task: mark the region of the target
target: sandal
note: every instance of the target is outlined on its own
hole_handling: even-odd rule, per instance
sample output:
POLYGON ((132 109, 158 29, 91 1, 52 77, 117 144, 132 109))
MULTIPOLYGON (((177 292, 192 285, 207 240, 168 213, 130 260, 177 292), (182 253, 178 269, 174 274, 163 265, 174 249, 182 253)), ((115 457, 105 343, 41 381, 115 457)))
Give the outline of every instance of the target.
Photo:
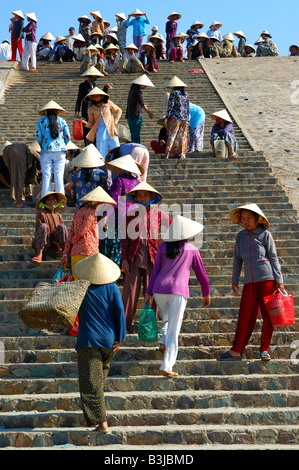
POLYGON ((103 422, 99 424, 95 427, 95 431, 99 431, 104 433, 108 433, 109 431, 108 425, 107 422, 103 422))
POLYGON ((238 361, 242 360, 242 356, 232 356, 228 351, 220 355, 217 359, 217 360, 222 361, 238 361))
POLYGON ((36 257, 33 257, 31 261, 35 263, 40 263, 42 262, 42 258, 38 256, 34 256, 36 257))
POLYGON ((271 358, 270 354, 265 351, 264 351, 260 353, 260 358, 261 360, 266 362, 271 360, 271 358))
POLYGON ((162 375, 167 376, 174 377, 178 376, 178 373, 173 371, 169 371, 161 370, 162 375))

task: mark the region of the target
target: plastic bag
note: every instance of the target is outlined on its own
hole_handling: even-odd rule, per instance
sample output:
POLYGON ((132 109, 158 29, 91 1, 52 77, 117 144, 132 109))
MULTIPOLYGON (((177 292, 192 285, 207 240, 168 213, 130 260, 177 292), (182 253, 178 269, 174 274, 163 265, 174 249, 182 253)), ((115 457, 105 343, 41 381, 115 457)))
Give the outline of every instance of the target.
POLYGON ((83 124, 80 120, 76 119, 74 119, 73 122, 73 139, 76 141, 84 140, 83 124))
POLYGON ((264 301, 271 320, 273 326, 284 326, 291 325, 295 324, 295 320, 294 301, 292 295, 288 295, 286 291, 282 292, 278 288, 272 295, 264 297, 264 301))
POLYGON ((71 270, 66 268, 62 266, 60 266, 53 277, 52 282, 52 283, 56 284, 56 283, 64 281, 69 281, 74 279, 72 277, 70 280, 71 274, 72 276, 71 270))
POLYGON ((153 309, 152 310, 147 302, 144 307, 141 311, 138 326, 138 337, 140 341, 156 341, 158 334, 158 326, 157 322, 156 315, 153 309))

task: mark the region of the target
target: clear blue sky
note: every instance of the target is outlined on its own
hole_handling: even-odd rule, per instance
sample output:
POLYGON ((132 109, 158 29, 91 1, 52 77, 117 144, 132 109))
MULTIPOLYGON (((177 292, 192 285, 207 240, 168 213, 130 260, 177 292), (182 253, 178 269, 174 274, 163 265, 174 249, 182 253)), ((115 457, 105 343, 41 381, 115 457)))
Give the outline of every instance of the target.
MULTIPOLYGON (((280 55, 289 55, 288 49, 291 44, 299 44, 298 24, 299 12, 299 0, 252 0, 248 1, 236 0, 231 0, 227 2, 223 0, 210 0, 206 2, 195 0, 180 1, 176 0, 169 1, 155 0, 144 1, 136 0, 116 0, 101 2, 92 0, 83 2, 79 0, 50 0, 46 1, 36 0, 17 0, 9 1, 1 0, 0 11, 0 42, 5 39, 9 39, 8 26, 12 11, 21 9, 24 13, 35 12, 38 19, 38 39, 49 30, 54 36, 67 34, 69 26, 74 26, 78 32, 78 17, 84 14, 89 15, 90 11, 100 10, 105 19, 115 26, 115 13, 125 12, 126 16, 137 8, 147 13, 152 25, 158 25, 160 32, 164 35, 167 17, 173 10, 182 14, 182 18, 178 22, 178 32, 185 32, 195 19, 204 23, 204 27, 201 31, 207 31, 210 24, 215 20, 223 23, 222 33, 234 32, 241 29, 246 35, 248 44, 254 44, 263 29, 269 30, 280 51, 280 55)), ((132 26, 128 31, 128 41, 132 42, 132 26)), ((147 30, 149 34, 151 26, 148 26, 147 30)))

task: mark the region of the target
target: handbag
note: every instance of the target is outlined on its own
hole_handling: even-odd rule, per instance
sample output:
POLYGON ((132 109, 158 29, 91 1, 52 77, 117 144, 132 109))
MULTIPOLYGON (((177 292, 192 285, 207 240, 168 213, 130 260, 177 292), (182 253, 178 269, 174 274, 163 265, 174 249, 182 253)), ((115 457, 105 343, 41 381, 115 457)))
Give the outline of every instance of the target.
POLYGON ((289 295, 286 291, 282 292, 279 288, 273 294, 268 296, 264 297, 264 301, 271 320, 273 326, 284 326, 291 325, 295 324, 295 315, 293 295, 289 295))
POLYGON ((144 307, 141 311, 138 326, 138 337, 140 341, 156 341, 158 334, 158 326, 155 311, 149 307, 148 301, 144 307))
POLYGON ((25 305, 19 312, 19 316, 25 325, 31 328, 47 328, 51 329, 70 328, 75 324, 76 317, 90 283, 85 280, 79 280, 71 282, 59 282, 55 284, 49 284, 37 285, 29 297, 28 301, 25 305))
POLYGON ((75 118, 73 120, 73 139, 76 141, 84 140, 83 123, 79 120, 75 118))

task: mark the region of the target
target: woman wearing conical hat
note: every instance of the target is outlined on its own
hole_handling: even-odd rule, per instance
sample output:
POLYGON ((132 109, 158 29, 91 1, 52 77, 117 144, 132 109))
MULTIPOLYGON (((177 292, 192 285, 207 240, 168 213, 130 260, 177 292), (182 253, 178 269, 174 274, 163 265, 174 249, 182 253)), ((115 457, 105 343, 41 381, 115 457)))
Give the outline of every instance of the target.
POLYGON ((223 139, 228 149, 228 155, 233 158, 237 158, 237 154, 239 146, 235 136, 232 121, 227 111, 224 109, 213 113, 211 116, 215 121, 211 131, 211 137, 210 141, 212 148, 212 155, 215 156, 215 149, 214 145, 215 141, 219 139, 223 139))
POLYGON ((268 229, 270 224, 267 218, 257 204, 253 203, 240 206, 230 211, 230 216, 233 222, 244 228, 237 235, 235 244, 232 280, 232 289, 235 294, 239 295, 239 283, 242 267, 244 263, 244 284, 235 335, 231 350, 223 353, 218 360, 240 360, 253 331, 259 312, 261 312, 263 323, 261 333, 260 356, 261 360, 270 361, 269 349, 273 331, 272 323, 264 302, 264 297, 273 294, 276 289, 283 289, 283 279, 274 241, 272 236, 268 229))
MULTIPOLYGON (((170 217, 162 211, 156 207, 152 207, 153 204, 157 205, 162 199, 162 195, 154 188, 146 182, 142 182, 129 191, 126 196, 128 201, 132 202, 134 205, 127 214, 126 221, 126 237, 123 238, 121 244, 121 266, 124 273, 124 285, 122 297, 125 309, 127 330, 130 329, 137 307, 142 282, 144 296, 149 281, 158 248, 161 226, 168 228, 172 221, 170 217), (138 232, 138 237, 135 232, 138 232)), ((157 311, 156 305, 152 297, 150 302, 150 306, 157 311)))
POLYGON ((48 32, 41 37, 36 50, 37 61, 45 60, 46 61, 50 60, 54 53, 53 48, 53 47, 50 43, 52 42, 51 41, 55 39, 53 35, 49 32, 48 32))
POLYGON ((87 15, 83 15, 78 18, 79 26, 79 34, 84 38, 85 44, 88 47, 90 45, 91 39, 90 40, 91 32, 91 25, 92 21, 90 19, 87 15))
POLYGON ((238 54, 237 49, 233 42, 236 41, 231 33, 227 33, 229 34, 224 35, 222 41, 220 45, 221 48, 220 55, 221 58, 236 57, 238 57, 238 54))
POLYGON ((63 178, 65 166, 65 158, 67 150, 67 145, 70 139, 70 134, 68 126, 65 120, 60 116, 67 112, 58 104, 54 101, 50 101, 38 112, 42 117, 37 121, 36 130, 36 139, 41 148, 41 153, 40 162, 42 174, 42 197, 47 192, 52 191, 51 174, 52 176, 52 169, 54 173, 55 189, 56 192, 64 194, 64 182, 63 178))
POLYGON ((209 28, 211 28, 207 31, 207 35, 210 37, 215 37, 216 39, 216 44, 219 46, 223 39, 222 34, 220 31, 221 26, 222 28, 222 24, 219 22, 215 20, 210 26, 209 28))
POLYGON ((63 218, 59 212, 66 204, 66 198, 64 194, 53 192, 49 192, 44 195, 36 205, 37 211, 35 233, 32 245, 37 254, 32 258, 32 262, 38 263, 42 262, 43 253, 50 247, 55 247, 59 254, 63 252, 68 235, 68 231, 64 223, 63 218))
POLYGON ((173 38, 177 33, 177 29, 178 25, 177 21, 181 18, 180 14, 176 12, 172 12, 168 17, 168 22, 167 20, 165 28, 166 36, 166 54, 167 58, 169 55, 169 51, 172 44, 172 40, 173 38))
POLYGON ((188 241, 203 231, 203 225, 186 217, 178 215, 174 218, 168 230, 163 237, 164 242, 160 244, 157 252, 153 269, 149 284, 146 291, 145 302, 153 295, 163 322, 160 331, 160 337, 158 341, 159 347, 164 356, 163 362, 160 368, 161 374, 169 376, 175 376, 179 374, 172 370, 175 364, 178 351, 178 339, 183 319, 184 312, 186 307, 189 296, 189 281, 191 268, 192 268, 201 287, 203 298, 203 306, 207 308, 210 304, 210 290, 208 278, 199 252, 195 245, 188 241))
POLYGON ((110 366, 110 362, 124 341, 126 336, 125 316, 120 292, 116 282, 121 274, 119 267, 102 254, 95 254, 79 262, 74 268, 76 276, 80 279, 90 281, 89 286, 78 313, 80 327, 78 333, 76 348, 78 360, 78 367, 79 389, 83 413, 87 426, 95 426, 95 431, 108 432, 108 426, 104 393, 106 380, 110 366))
POLYGON ((154 87, 154 85, 148 77, 145 74, 132 81, 130 90, 128 96, 127 102, 126 117, 130 129, 132 142, 140 143, 140 138, 141 128, 143 120, 143 110, 145 110, 151 120, 154 116, 153 114, 149 109, 145 103, 142 92, 146 87, 154 87))
POLYGON ((116 18, 117 28, 117 32, 116 32, 121 54, 123 56, 125 51, 125 47, 127 43, 127 34, 126 19, 126 15, 123 13, 117 13, 119 14, 115 14, 116 18))
POLYGON ((22 30, 25 35, 25 41, 24 48, 22 56, 22 69, 28 71, 33 72, 31 71, 36 71, 36 51, 37 43, 36 34, 37 24, 37 20, 36 16, 34 12, 25 14, 26 18, 27 16, 28 23, 22 30), (29 60, 31 63, 31 68, 29 68, 29 60))
POLYGON ((150 24, 150 21, 145 12, 141 12, 139 9, 135 9, 132 14, 128 14, 128 18, 126 21, 126 27, 133 26, 133 43, 135 44, 141 54, 141 47, 144 42, 146 35, 146 30, 145 26, 146 24, 150 24), (133 19, 130 18, 133 17, 133 19))
POLYGON ((11 12, 14 16, 11 20, 12 23, 9 28, 11 32, 11 51, 12 49, 11 61, 16 61, 17 54, 17 50, 18 50, 20 58, 21 61, 22 59, 23 49, 23 45, 22 40, 23 34, 22 30, 24 25, 24 16, 22 10, 19 10, 11 12))
POLYGON ((239 56, 242 56, 244 45, 245 47, 246 41, 246 37, 242 30, 240 30, 233 33, 239 40, 237 50, 239 56))

